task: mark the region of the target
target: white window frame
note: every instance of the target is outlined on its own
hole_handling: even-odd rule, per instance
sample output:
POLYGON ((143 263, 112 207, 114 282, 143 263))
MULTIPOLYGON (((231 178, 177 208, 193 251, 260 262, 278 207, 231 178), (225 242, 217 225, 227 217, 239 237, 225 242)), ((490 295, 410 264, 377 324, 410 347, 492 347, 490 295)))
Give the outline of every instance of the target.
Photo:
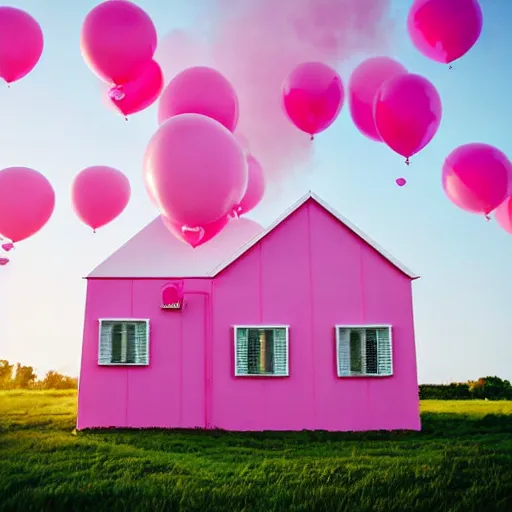
MULTIPOLYGON (((339 324, 335 326, 335 346, 336 358, 335 360, 337 377, 342 378, 388 378, 394 376, 394 368, 393 361, 394 357, 393 346, 393 332, 392 325, 388 324, 339 324), (339 354, 340 336, 340 329, 388 329, 389 335, 390 352, 391 356, 390 373, 386 374, 376 374, 370 373, 352 374, 346 375, 340 374, 339 364, 340 352, 339 354)), ((378 350, 377 350, 377 365, 379 361, 378 350)))
POLYGON ((290 373, 289 364, 290 359, 289 344, 289 335, 290 325, 234 325, 233 328, 234 354, 234 376, 237 377, 262 378, 278 378, 289 377, 290 373), (286 335, 286 352, 287 356, 286 363, 286 374, 253 374, 239 373, 237 370, 237 333, 238 329, 279 329, 285 329, 286 335))
POLYGON ((128 366, 149 366, 150 362, 150 320, 146 318, 145 319, 139 318, 100 318, 98 321, 98 343, 97 364, 100 366, 119 366, 123 367, 128 366), (140 323, 144 322, 146 325, 146 340, 147 362, 141 363, 104 363, 100 362, 101 341, 102 325, 103 322, 107 322, 132 323, 140 323))

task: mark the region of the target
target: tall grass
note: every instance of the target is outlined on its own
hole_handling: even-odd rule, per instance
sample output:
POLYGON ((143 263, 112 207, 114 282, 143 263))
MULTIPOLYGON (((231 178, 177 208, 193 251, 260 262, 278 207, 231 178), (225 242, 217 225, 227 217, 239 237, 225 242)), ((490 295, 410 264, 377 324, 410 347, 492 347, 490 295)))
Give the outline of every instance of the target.
POLYGON ((361 434, 314 432, 237 434, 214 431, 134 431, 74 432, 76 393, 71 391, 35 392, 0 392, 0 511, 128 511, 275 512, 358 511, 378 512, 441 511, 445 512, 512 511, 512 402, 459 401, 451 402, 426 401, 422 403, 423 432, 382 432, 361 434))

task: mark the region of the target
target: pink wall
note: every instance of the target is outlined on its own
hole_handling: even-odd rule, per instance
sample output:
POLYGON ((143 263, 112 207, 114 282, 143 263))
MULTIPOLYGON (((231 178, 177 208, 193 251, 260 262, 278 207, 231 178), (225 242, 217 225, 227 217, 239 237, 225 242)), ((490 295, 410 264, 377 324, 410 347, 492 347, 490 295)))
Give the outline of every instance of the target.
POLYGON ((311 199, 260 242, 213 280, 187 280, 185 286, 186 308, 181 312, 158 309, 159 291, 166 281, 156 280, 89 280, 79 404, 78 428, 116 426, 145 427, 202 427, 232 430, 291 430, 314 429, 337 430, 420 429, 412 307, 411 281, 311 199), (377 324, 393 325, 394 376, 382 378, 338 378, 336 374, 334 324, 377 324), (290 376, 281 378, 234 377, 233 324, 284 324, 290 326, 290 376), (111 368, 97 366, 98 318, 134 317, 151 319, 150 366, 141 368, 111 368))

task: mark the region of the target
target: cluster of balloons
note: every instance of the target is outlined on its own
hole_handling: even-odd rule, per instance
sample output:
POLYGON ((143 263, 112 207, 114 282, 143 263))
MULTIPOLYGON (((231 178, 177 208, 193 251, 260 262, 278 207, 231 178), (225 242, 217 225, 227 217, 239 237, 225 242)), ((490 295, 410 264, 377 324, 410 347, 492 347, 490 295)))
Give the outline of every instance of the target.
MULTIPOLYGON (((228 79, 215 69, 204 66, 191 67, 178 74, 164 87, 163 73, 154 58, 157 42, 156 28, 146 11, 127 0, 107 0, 93 8, 85 18, 81 32, 81 52, 88 66, 108 87, 108 100, 125 117, 143 110, 158 101, 158 127, 145 150, 143 174, 146 191, 159 210, 164 224, 175 237, 193 247, 206 243, 223 231, 232 220, 249 212, 259 204, 265 194, 265 183, 261 165, 249 149, 249 143, 238 130, 239 104, 236 92, 228 79)), ((383 143, 407 161, 430 143, 438 130, 442 115, 441 99, 434 85, 424 77, 409 72, 402 64, 388 57, 372 57, 362 62, 350 76, 347 93, 351 118, 358 130, 370 140, 383 143)), ((506 155, 490 145, 475 143, 457 147, 445 160, 442 171, 442 182, 445 193, 454 204, 467 211, 488 216, 495 211, 498 223, 512 234, 512 165, 506 155)), ((467 53, 479 38, 482 28, 482 14, 478 0, 415 0, 409 12, 407 27, 412 43, 426 57, 437 62, 450 64, 467 53)), ((343 82, 335 69, 321 62, 303 62, 284 78, 281 92, 283 112, 297 128, 311 137, 329 128, 340 114, 345 98, 343 82)), ((32 236, 44 226, 52 214, 56 202, 53 188, 46 178, 33 169, 14 167, 0 172, 0 246, 5 254, 18 242, 32 236)), ((122 213, 130 200, 131 190, 129 180, 122 172, 111 167, 98 165, 84 169, 74 178, 71 194, 73 209, 80 220, 95 230, 109 223, 122 213)), ((38 23, 27 13, 11 7, 0 7, 0 75, 9 83, 25 76, 38 63, 43 47, 43 35, 38 23)), ((0 266, 9 263, 8 257, 0 257, 0 266)), ((397 178, 397 186, 406 185, 405 178, 397 178)))

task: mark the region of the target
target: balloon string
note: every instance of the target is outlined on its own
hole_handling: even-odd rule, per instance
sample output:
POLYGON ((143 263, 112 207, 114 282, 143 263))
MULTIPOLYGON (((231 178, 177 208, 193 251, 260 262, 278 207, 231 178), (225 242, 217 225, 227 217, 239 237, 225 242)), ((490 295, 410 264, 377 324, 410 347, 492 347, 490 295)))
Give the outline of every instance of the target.
POLYGON ((408 157, 407 157, 405 161, 405 163, 408 167, 410 165, 410 161, 408 157))
POLYGON ((310 138, 311 141, 315 140, 314 139, 314 135, 311 135, 310 138))
POLYGON ((93 234, 97 233, 96 232, 96 229, 93 229, 93 234))
POLYGON ((124 117, 125 121, 128 121, 128 117, 126 116, 124 117))
POLYGON ((486 214, 485 217, 485 219, 489 222, 491 219, 490 215, 488 214, 486 214))
POLYGON ((453 69, 452 65, 449 65, 448 69, 451 70, 453 69))

